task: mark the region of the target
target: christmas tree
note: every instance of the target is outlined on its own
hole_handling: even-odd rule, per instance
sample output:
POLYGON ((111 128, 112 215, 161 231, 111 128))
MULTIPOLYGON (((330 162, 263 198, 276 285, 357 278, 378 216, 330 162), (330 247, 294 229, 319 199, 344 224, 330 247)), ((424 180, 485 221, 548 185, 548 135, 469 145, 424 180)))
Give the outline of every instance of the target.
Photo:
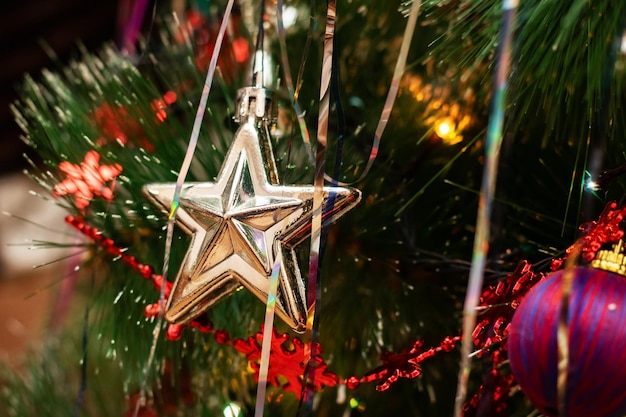
MULTIPOLYGON (((486 416, 567 415, 536 400, 512 374, 507 357, 508 330, 515 310, 528 291, 552 271, 594 261, 597 252, 620 239, 623 210, 617 203, 623 196, 624 78, 624 5, 618 2, 466 1, 390 2, 242 2, 192 2, 174 10, 167 4, 156 4, 140 36, 96 51, 84 51, 63 68, 26 76, 12 111, 31 149, 28 174, 49 193, 37 197, 51 199, 67 211, 64 221, 74 229, 84 251, 68 259, 75 286, 70 314, 20 372, 3 371, 0 416, 58 415, 123 416, 191 415, 208 416, 260 415, 373 416, 385 415, 442 416, 457 413, 486 416), (468 313, 468 282, 475 274, 484 282, 468 313), (466 384, 458 366, 471 370, 466 384)), ((601 415, 622 415, 618 407, 601 415)), ((554 387, 556 396, 569 389, 554 387)))

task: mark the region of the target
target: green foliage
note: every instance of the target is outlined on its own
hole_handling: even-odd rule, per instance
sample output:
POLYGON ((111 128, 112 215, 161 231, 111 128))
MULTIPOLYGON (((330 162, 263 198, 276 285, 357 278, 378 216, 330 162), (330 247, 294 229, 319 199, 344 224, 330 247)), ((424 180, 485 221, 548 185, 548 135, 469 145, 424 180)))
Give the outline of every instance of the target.
MULTIPOLYGON (((81 383, 80 379, 83 354, 79 339, 76 334, 49 340, 44 347, 30 353, 21 373, 15 373, 5 369, 0 369, 0 382, 2 386, 0 393, 0 399, 3 405, 0 409, 0 417, 10 417, 74 415, 74 410, 78 401, 81 383)), ((88 356, 89 380, 84 406, 77 415, 85 416, 92 415, 121 415, 124 408, 124 397, 121 391, 111 389, 111 384, 120 381, 119 370, 103 357, 95 355, 95 351, 91 350, 88 356)))
MULTIPOLYGON (((501 12, 499 0, 455 1, 426 1, 410 54, 410 64, 372 171, 361 184, 363 203, 331 228, 322 266, 323 295, 320 310, 320 340, 331 371, 343 377, 363 374, 379 365, 381 352, 401 350, 419 337, 434 346, 445 336, 457 334, 471 252, 482 164, 482 145, 491 89, 491 76, 501 12), (447 142, 435 134, 439 122, 450 119, 458 136, 447 142)), ((521 259, 540 260, 563 249, 575 237, 580 186, 589 146, 606 138, 608 164, 623 163, 623 55, 610 55, 615 37, 621 34, 625 4, 609 1, 536 1, 520 2, 507 116, 507 136, 503 148, 489 269, 507 272, 521 259), (589 125, 606 123, 605 138, 591 137, 589 125)), ((205 75, 194 59, 200 47, 187 38, 180 40, 178 28, 165 24, 137 64, 108 45, 97 55, 86 51, 67 67, 26 78, 15 113, 27 141, 43 164, 34 164, 31 175, 51 191, 66 178, 58 166, 66 161, 79 165, 88 151, 97 150, 102 165, 119 164, 124 170, 115 183, 113 200, 94 198, 83 213, 69 194, 56 200, 72 215, 79 215, 143 263, 162 270, 166 216, 146 202, 140 187, 149 182, 174 182, 182 162, 205 75), (176 92, 176 100, 161 109, 158 102, 169 91, 176 92)), ((338 4, 336 44, 339 82, 333 105, 328 173, 348 182, 358 177, 366 165, 373 133, 382 109, 405 22, 400 2, 350 2, 338 4), (332 172, 339 128, 344 123, 345 148, 339 173, 332 172)), ((84 269, 98 272, 90 297, 88 392, 83 415, 121 415, 127 407, 125 396, 133 396, 142 384, 156 323, 144 317, 144 307, 159 298, 151 283, 103 249, 94 247, 84 269)), ((219 415, 224 404, 235 399, 251 410, 256 385, 241 354, 190 328, 179 342, 159 341, 147 382, 156 405, 162 400, 165 374, 179 389, 186 379, 181 370, 189 371, 196 403, 189 406, 178 401, 177 415, 219 415)), ((425 363, 421 379, 401 382, 382 394, 366 384, 353 391, 333 387, 320 392, 316 415, 450 415, 456 383, 457 354, 451 353, 425 363), (362 409, 351 410, 344 396, 360 400, 362 409)), ((79 335, 70 329, 67 342, 56 344, 20 377, 14 374, 3 379, 4 393, 9 396, 9 415, 43 415, 38 408, 69 416, 72 411, 79 386, 79 335)), ((223 61, 222 76, 216 79, 188 181, 210 181, 217 175, 236 126, 231 120, 235 92, 250 76, 247 64, 228 67, 223 61)), ((302 14, 287 34, 288 56, 295 76, 304 61, 299 99, 314 140, 320 79, 323 3, 316 6, 311 50, 303 57, 308 34, 308 1, 292 2, 302 14)), ((286 184, 311 181, 313 169, 299 135, 291 102, 281 83, 281 135, 275 145, 279 174, 286 184)), ((235 337, 246 338, 258 330, 265 306, 243 290, 207 312, 209 320, 235 337)), ((297 415, 298 401, 290 393, 267 405, 267 415, 297 415)), ((187 248, 188 238, 177 230, 172 248, 171 279, 187 248)), ((518 399, 511 415, 525 415, 528 406, 518 399)), ((299 254, 306 271, 307 247, 299 254)), ((273 390, 272 399, 281 397, 280 390, 273 390)))

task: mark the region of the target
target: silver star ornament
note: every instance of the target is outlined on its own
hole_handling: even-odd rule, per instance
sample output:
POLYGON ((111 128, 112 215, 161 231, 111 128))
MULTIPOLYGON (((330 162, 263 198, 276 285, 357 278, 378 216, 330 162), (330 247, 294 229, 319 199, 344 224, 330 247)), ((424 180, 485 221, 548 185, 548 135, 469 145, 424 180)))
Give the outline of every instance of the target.
MULTIPOLYGON (((295 248, 311 235, 314 186, 278 185, 267 127, 270 99, 265 90, 255 87, 240 90, 238 116, 241 123, 215 182, 202 182, 186 183, 182 188, 175 224, 191 236, 190 246, 180 267, 165 312, 165 318, 173 324, 183 324, 203 313, 220 300, 243 287, 255 294, 263 303, 267 303, 272 267, 279 265, 279 285, 276 297, 276 314, 296 332, 304 332, 307 313, 304 280, 300 271, 295 248)), ((323 187, 324 202, 322 212, 322 223, 334 221, 357 204, 361 197, 359 190, 346 187, 323 187), (332 208, 327 204, 332 195, 332 208)), ((156 206, 168 213, 174 200, 175 183, 155 183, 144 186, 144 193, 156 206)))

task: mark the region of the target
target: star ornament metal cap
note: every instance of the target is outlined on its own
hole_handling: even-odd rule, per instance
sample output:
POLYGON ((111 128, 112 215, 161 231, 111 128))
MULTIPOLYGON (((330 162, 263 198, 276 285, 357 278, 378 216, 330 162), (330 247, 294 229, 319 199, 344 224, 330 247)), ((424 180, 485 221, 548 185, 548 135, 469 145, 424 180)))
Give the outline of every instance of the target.
MULTIPOLYGON (((304 280, 300 271, 295 248, 310 236, 314 190, 313 186, 280 185, 271 181, 268 171, 273 167, 274 161, 265 161, 262 155, 257 115, 253 116, 249 117, 237 131, 215 183, 205 182, 186 183, 182 189, 175 223, 192 237, 190 245, 177 275, 165 312, 165 318, 173 324, 183 324, 198 316, 222 299, 243 287, 255 294, 263 303, 267 303, 272 267, 279 265, 279 285, 276 300, 276 314, 298 333, 305 330, 307 311, 304 280)), ((361 193, 358 189, 343 187, 323 187, 324 201, 322 215, 323 223, 332 222, 355 206, 360 201, 361 193), (332 195, 332 207, 328 204, 332 195)), ((176 183, 155 183, 144 186, 144 193, 152 202, 166 213, 170 212, 176 183)))

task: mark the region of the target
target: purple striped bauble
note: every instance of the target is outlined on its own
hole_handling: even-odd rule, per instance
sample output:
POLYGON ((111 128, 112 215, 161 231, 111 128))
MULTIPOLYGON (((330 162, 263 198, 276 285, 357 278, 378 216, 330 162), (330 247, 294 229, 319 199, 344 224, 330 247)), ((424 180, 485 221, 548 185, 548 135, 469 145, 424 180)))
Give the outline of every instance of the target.
POLYGON ((523 392, 538 409, 547 416, 576 417, 621 417, 626 415, 626 277, 613 273, 581 266, 575 268, 568 313, 569 339, 569 356, 565 408, 560 414, 557 410, 557 335, 563 271, 557 271, 541 281, 525 296, 513 317, 508 336, 508 352, 512 371, 523 392))

